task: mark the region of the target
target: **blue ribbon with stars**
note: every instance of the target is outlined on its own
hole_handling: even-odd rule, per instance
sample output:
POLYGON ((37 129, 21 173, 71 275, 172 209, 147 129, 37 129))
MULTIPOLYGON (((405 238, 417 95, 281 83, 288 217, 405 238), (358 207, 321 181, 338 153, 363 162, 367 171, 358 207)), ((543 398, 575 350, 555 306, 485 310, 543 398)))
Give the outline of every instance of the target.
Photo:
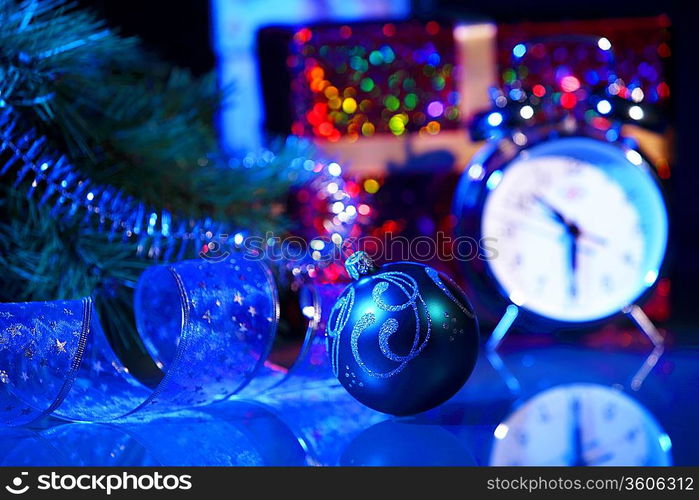
POLYGON ((153 364, 160 372, 155 381, 145 382, 135 376, 115 353, 101 327, 91 299, 63 301, 0 304, 0 425, 22 425, 48 414, 71 421, 106 421, 126 417, 139 412, 161 412, 210 403, 240 393, 259 373, 272 347, 279 315, 276 287, 270 271, 264 263, 233 255, 224 262, 190 261, 149 267, 138 282, 135 297, 135 312, 139 333, 153 364))

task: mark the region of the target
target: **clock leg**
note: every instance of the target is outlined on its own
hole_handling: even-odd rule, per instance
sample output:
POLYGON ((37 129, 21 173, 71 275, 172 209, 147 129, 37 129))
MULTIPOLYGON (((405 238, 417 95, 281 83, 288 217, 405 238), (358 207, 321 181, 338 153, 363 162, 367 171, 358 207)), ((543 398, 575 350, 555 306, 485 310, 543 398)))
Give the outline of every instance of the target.
POLYGON ((510 391, 516 394, 520 392, 521 386, 518 380, 509 370, 506 366, 503 360, 497 352, 498 347, 502 344, 506 335, 519 314, 519 309, 516 305, 512 304, 507 307, 505 312, 500 320, 493 330, 490 337, 485 345, 485 353, 486 357, 495 370, 502 378, 510 391))
POLYGON ((509 330, 519 314, 519 309, 515 304, 511 304, 506 308, 505 312, 500 320, 493 330, 491 335, 486 344, 486 349, 494 351, 500 346, 509 330))
POLYGON ((664 338, 639 305, 634 304, 625 308, 624 312, 639 329, 643 333, 648 337, 654 347, 642 365, 633 377, 631 381, 631 388, 635 391, 639 390, 648 375, 657 363, 664 352, 664 338))

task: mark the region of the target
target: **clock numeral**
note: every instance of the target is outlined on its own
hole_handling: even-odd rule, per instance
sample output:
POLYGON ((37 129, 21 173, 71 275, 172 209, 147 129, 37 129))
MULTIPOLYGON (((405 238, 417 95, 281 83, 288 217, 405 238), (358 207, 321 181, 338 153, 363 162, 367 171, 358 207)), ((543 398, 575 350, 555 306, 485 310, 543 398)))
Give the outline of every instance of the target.
POLYGON ((617 410, 616 405, 612 404, 609 404, 606 408, 604 414, 604 418, 607 420, 612 420, 615 418, 617 410))
POLYGON ((626 435, 626 440, 628 441, 632 441, 636 440, 637 436, 639 435, 640 431, 638 428, 634 428, 630 430, 629 430, 627 434, 626 435))
POLYGON ((526 446, 528 442, 528 438, 527 434, 523 432, 519 432, 518 435, 517 439, 520 445, 522 446, 526 446))
POLYGON ((571 161, 567 166, 567 173, 570 175, 577 175, 581 173, 582 171, 582 166, 577 162, 571 161))
POLYGON ((545 287, 548 281, 548 277, 544 275, 539 275, 536 280, 536 288, 537 292, 541 293, 545 287))
POLYGON ((601 280, 601 286, 607 291, 611 291, 613 282, 611 276, 607 275, 604 275, 601 280))
POLYGON ((538 171, 535 175, 537 183, 540 186, 546 186, 551 184, 552 178, 550 174, 548 172, 538 171))
POLYGON ((514 204, 516 208, 520 210, 527 211, 532 207, 535 201, 534 197, 530 192, 526 194, 522 194, 516 197, 514 204))
POLYGON ((511 263, 511 267, 516 268, 520 267, 522 265, 523 259, 522 254, 518 253, 512 259, 511 263))
POLYGON ((516 231, 516 227, 512 224, 508 223, 501 228, 500 232, 503 237, 509 238, 513 237, 516 231))

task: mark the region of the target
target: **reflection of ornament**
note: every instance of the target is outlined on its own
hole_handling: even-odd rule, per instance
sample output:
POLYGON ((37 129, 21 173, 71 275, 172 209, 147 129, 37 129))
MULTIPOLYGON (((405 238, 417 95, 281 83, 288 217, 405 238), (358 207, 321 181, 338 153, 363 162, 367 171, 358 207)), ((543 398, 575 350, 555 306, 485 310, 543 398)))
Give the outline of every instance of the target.
POLYGON ((358 279, 344 290, 331 313, 327 329, 330 356, 334 373, 346 389, 361 402, 377 410, 398 415, 417 413, 437 406, 455 394, 468 378, 474 366, 478 348, 478 325, 469 302, 462 292, 450 279, 425 265, 407 262, 386 265, 377 270, 364 252, 356 252, 347 261, 348 273, 358 279))
POLYGON ((603 466, 655 466, 670 465, 672 461, 670 452, 671 444, 669 436, 663 431, 650 413, 637 402, 620 392, 603 386, 591 384, 574 384, 553 388, 537 395, 519 408, 494 430, 495 439, 490 460, 491 465, 532 466, 598 465, 603 466))
POLYGON ((475 459, 471 453, 455 436, 439 425, 426 425, 422 423, 415 423, 387 420, 366 429, 349 443, 342 454, 340 465, 345 466, 477 466, 475 459))

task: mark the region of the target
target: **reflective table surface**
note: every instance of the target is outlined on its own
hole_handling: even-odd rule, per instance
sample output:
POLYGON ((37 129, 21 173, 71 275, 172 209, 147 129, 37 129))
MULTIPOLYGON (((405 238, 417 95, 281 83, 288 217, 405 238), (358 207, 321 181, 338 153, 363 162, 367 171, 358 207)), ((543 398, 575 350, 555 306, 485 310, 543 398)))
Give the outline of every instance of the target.
POLYGON ((520 349, 502 354, 499 360, 482 355, 470 380, 456 396, 435 410, 411 417, 396 418, 362 407, 332 381, 291 380, 273 394, 254 400, 234 400, 150 419, 142 418, 107 424, 64 423, 48 418, 30 427, 0 429, 0 466, 123 466, 186 465, 207 466, 446 465, 699 465, 699 440, 695 426, 699 420, 697 385, 699 378, 699 348, 669 348, 638 391, 629 389, 629 381, 643 362, 648 352, 613 351, 567 346, 548 346, 520 349))

